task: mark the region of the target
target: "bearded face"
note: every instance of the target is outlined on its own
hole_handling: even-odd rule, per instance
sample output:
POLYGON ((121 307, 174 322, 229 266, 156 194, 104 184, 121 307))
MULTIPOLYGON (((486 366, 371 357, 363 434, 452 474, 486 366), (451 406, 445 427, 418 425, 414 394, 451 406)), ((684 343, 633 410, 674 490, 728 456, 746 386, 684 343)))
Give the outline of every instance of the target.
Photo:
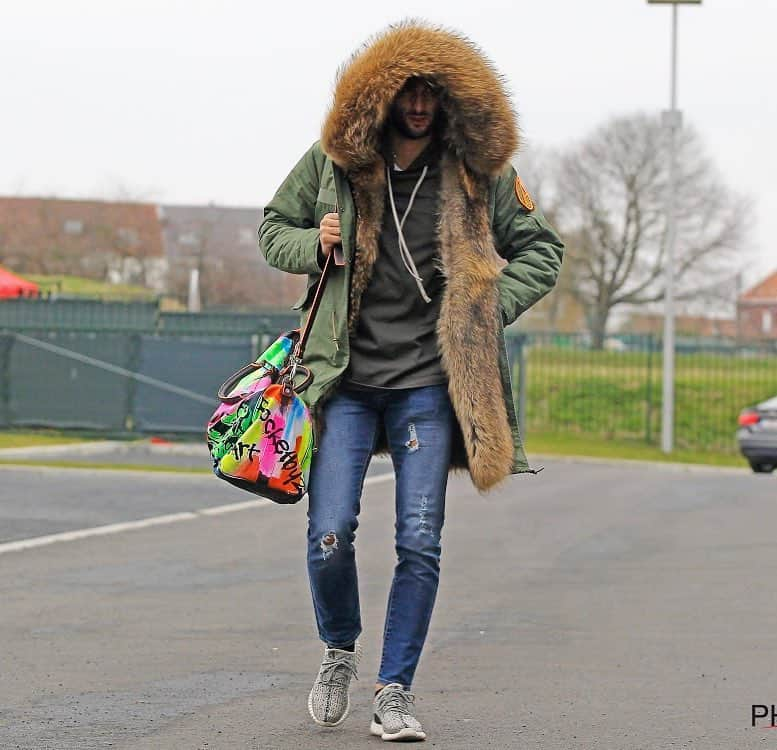
POLYGON ((392 103, 390 111, 390 121, 394 128, 403 136, 413 140, 423 138, 430 134, 435 124, 439 111, 439 94, 427 81, 421 78, 409 78, 392 103))

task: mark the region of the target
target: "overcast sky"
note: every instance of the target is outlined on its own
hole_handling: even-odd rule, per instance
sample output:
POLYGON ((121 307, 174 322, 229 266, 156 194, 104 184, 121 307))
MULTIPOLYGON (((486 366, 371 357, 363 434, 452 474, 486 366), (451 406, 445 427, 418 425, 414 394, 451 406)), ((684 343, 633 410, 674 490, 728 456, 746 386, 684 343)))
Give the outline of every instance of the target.
MULTIPOLYGON (((122 194, 165 203, 208 202, 261 206, 318 134, 338 65, 371 34, 404 17, 417 17, 462 31, 481 46, 506 77, 518 111, 526 148, 533 145, 564 146, 615 114, 666 109, 669 97, 670 6, 648 5, 646 0, 468 0, 296 2, 292 0, 0 0, 0 194, 111 198, 122 194)), ((751 196, 756 203, 753 266, 745 278, 748 283, 777 268, 777 178, 777 43, 777 0, 705 0, 701 6, 680 7, 679 102, 687 122, 695 124, 729 185, 751 196)))

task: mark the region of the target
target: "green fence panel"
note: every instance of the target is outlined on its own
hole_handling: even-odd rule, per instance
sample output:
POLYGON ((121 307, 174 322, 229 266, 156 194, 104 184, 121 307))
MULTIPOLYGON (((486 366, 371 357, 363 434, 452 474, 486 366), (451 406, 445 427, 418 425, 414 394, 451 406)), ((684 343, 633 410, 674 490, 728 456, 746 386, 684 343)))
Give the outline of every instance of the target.
MULTIPOLYGON (((127 378, 123 376, 39 347, 16 337, 11 349, 8 375, 10 382, 8 398, 8 425, 16 427, 34 427, 76 428, 113 431, 126 430, 127 378)), ((35 341, 53 345, 67 351, 131 370, 134 334, 59 332, 29 332, 28 336, 35 341)))
POLYGON ((8 427, 10 423, 9 403, 11 382, 10 375, 10 360, 14 339, 14 335, 0 333, 0 427, 8 427))
POLYGON ((218 336, 247 336, 271 333, 277 334, 299 326, 299 316, 295 311, 271 310, 251 312, 208 311, 200 313, 178 312, 160 312, 157 302, 105 302, 98 300, 59 299, 15 299, 0 301, 0 330, 100 331, 156 333, 175 335, 218 336))
POLYGON ((192 313, 182 312, 178 313, 170 312, 161 313, 159 321, 159 333, 164 334, 208 335, 219 335, 234 336, 259 334, 276 332, 277 334, 299 326, 299 316, 295 313, 271 311, 273 312, 241 313, 215 312, 192 313))
POLYGON ((144 335, 140 339, 138 372, 156 380, 172 384, 213 400, 210 405, 184 396, 167 392, 155 386, 140 382, 135 385, 133 416, 134 428, 143 433, 165 432, 202 434, 204 440, 207 421, 218 405, 216 394, 220 385, 232 374, 253 359, 251 337, 223 337, 217 340, 212 338, 153 336, 144 335))
POLYGON ((154 302, 145 303, 133 302, 104 302, 97 300, 60 299, 56 300, 20 299, 0 301, 0 329, 23 330, 123 331, 153 332, 157 327, 158 304, 154 302))

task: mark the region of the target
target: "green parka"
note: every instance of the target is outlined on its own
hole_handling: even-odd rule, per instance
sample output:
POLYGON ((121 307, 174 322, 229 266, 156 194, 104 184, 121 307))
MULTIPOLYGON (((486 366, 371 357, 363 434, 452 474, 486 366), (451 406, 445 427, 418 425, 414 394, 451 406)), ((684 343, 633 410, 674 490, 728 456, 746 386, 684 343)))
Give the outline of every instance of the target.
POLYGON ((335 390, 349 362, 349 341, 355 329, 361 298, 376 259, 385 195, 385 180, 380 138, 384 118, 393 97, 410 75, 426 75, 444 88, 443 105, 446 116, 439 225, 440 262, 446 281, 437 330, 440 352, 458 422, 451 468, 468 468, 476 487, 485 491, 511 473, 530 472, 519 435, 503 329, 552 289, 560 268, 564 246, 524 190, 509 160, 517 145, 516 123, 501 82, 481 55, 466 39, 435 29, 410 23, 394 28, 355 55, 340 77, 322 136, 299 161, 265 209, 258 242, 268 264, 287 272, 308 275, 307 290, 294 306, 305 317, 322 270, 318 263, 319 224, 325 213, 339 211, 345 265, 332 268, 303 361, 315 378, 303 396, 318 419, 323 401, 335 390), (418 50, 414 56, 396 57, 410 45, 418 50), (378 102, 371 109, 368 94, 378 102))

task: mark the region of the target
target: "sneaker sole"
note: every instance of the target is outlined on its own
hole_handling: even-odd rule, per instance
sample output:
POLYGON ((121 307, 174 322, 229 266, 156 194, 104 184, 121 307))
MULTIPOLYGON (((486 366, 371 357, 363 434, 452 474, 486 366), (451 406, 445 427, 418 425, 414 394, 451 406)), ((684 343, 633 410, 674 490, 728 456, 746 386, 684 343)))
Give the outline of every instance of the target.
POLYGON ((380 737, 385 741, 424 741, 427 735, 422 731, 418 731, 411 728, 404 728, 398 732, 392 734, 384 733, 382 725, 372 721, 370 728, 371 735, 380 737))

